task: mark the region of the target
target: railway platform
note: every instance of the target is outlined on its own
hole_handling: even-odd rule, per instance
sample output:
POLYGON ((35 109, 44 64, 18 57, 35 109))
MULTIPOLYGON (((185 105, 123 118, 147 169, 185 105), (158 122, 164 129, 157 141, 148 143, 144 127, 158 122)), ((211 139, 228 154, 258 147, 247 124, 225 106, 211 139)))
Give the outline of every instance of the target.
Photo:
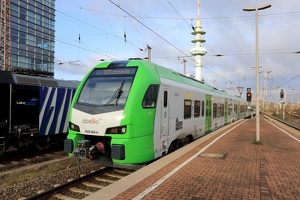
POLYGON ((262 144, 254 144, 256 133, 256 125, 255 118, 240 120, 211 133, 180 149, 156 161, 86 198, 86 200, 99 199, 169 199, 189 199, 193 200, 212 199, 300 199, 300 132, 286 126, 269 118, 261 117, 260 122, 261 127, 260 132, 260 136, 262 144))

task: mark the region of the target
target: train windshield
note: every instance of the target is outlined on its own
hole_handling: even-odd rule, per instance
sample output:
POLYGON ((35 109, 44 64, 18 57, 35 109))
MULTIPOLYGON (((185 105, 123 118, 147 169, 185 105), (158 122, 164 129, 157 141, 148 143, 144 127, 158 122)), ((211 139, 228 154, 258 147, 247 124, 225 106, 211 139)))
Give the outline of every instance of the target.
POLYGON ((90 75, 86 81, 79 96, 77 103, 82 104, 86 104, 94 106, 124 106, 126 102, 137 68, 114 68, 110 69, 95 69, 90 75))

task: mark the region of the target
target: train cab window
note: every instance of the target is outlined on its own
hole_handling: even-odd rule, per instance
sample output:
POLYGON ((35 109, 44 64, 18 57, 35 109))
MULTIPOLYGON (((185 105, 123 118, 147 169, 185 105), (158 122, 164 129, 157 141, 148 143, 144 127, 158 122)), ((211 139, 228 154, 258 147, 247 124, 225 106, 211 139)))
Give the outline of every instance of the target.
POLYGON ((158 93, 158 85, 150 85, 147 90, 144 96, 142 103, 142 107, 145 108, 155 108, 156 104, 157 97, 158 93))
POLYGON ((188 119, 191 118, 191 114, 192 102, 191 100, 184 100, 184 119, 188 119))
POLYGON ((168 101, 168 92, 166 91, 164 91, 164 107, 167 107, 168 101))
POLYGON ((135 75, 137 68, 133 67, 131 68, 115 68, 95 69, 92 71, 82 87, 78 98, 77 103, 82 105, 97 106, 110 106, 108 107, 115 106, 110 110, 117 110, 125 106, 135 75))
POLYGON ((196 100, 194 102, 194 116, 195 118, 200 117, 200 108, 201 106, 200 101, 196 100))

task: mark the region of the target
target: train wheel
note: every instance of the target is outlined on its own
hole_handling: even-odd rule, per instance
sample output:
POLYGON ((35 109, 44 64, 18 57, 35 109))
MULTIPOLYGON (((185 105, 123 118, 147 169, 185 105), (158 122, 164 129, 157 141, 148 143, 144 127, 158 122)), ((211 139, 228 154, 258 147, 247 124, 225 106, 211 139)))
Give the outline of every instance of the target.
POLYGON ((168 150, 168 154, 173 152, 177 149, 175 149, 173 143, 171 143, 168 150))
POLYGON ((189 135, 188 137, 187 135, 188 144, 194 141, 194 138, 193 137, 189 135))
POLYGON ((178 147, 177 140, 173 141, 170 145, 168 150, 168 154, 173 152, 177 150, 178 147))
POLYGON ((63 140, 66 139, 66 135, 58 134, 56 135, 51 137, 51 144, 57 147, 59 147, 63 146, 63 140))
POLYGON ((41 150, 45 150, 49 148, 51 144, 51 142, 49 141, 51 141, 49 136, 45 136, 47 137, 39 137, 35 139, 35 145, 37 149, 41 150))

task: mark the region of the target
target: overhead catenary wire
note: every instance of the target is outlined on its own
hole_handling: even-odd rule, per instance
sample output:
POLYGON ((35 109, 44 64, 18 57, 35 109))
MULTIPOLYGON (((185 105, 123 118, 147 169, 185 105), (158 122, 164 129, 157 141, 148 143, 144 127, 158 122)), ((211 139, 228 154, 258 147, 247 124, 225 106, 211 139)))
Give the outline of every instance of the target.
MULTIPOLYGON (((80 22, 80 23, 92 28, 101 32, 104 34, 109 35, 120 40, 120 41, 124 41, 124 37, 118 36, 114 34, 110 33, 99 28, 85 22, 81 20, 71 16, 58 10, 55 11, 60 14, 61 14, 70 18, 76 21, 80 22)), ((127 43, 140 50, 141 48, 126 39, 126 43, 127 43)), ((82 34, 81 35, 82 37, 82 34)))
MULTIPOLYGON (((137 18, 151 19, 170 20, 183 20, 181 19, 188 20, 195 20, 198 18, 190 17, 171 17, 153 16, 134 16, 137 18)), ((244 16, 237 16, 231 17, 227 16, 213 17, 201 17, 202 20, 222 20, 226 19, 229 20, 240 20, 246 18, 252 18, 255 16, 246 16, 242 15, 244 16)), ((260 14, 260 17, 278 17, 294 15, 299 15, 300 13, 300 11, 297 11, 293 12, 276 13, 272 14, 260 14)), ((98 10, 88 8, 80 7, 80 9, 88 10, 88 11, 101 13, 109 15, 124 17, 124 15, 98 10)))
POLYGON ((294 54, 288 61, 281 69, 281 70, 277 72, 274 76, 274 78, 276 78, 283 73, 283 71, 287 70, 289 66, 293 65, 298 59, 299 61, 300 56, 295 53, 294 54))
POLYGON ((173 5, 167 0, 167 1, 169 4, 181 18, 188 26, 188 27, 192 27, 191 26, 186 20, 186 19, 183 18, 183 17, 173 5))
POLYGON ((278 85, 278 87, 280 87, 284 86, 293 80, 300 76, 300 74, 297 75, 286 81, 278 85))
POLYGON ((150 31, 156 35, 164 41, 173 47, 184 55, 186 56, 190 56, 188 55, 177 47, 163 37, 149 27, 145 24, 132 15, 124 9, 122 7, 111 0, 109 0, 109 1, 124 12, 128 15, 134 19, 150 31))
MULTIPOLYGON (((103 53, 93 50, 82 47, 80 47, 82 50, 85 50, 90 52, 99 54, 105 56, 109 57, 113 59, 116 59, 117 57, 118 56, 114 57, 106 54, 103 54, 103 53)), ((80 46, 70 43, 69 43, 59 39, 55 39, 55 41, 57 41, 71 46, 79 48, 79 47, 80 46)))

